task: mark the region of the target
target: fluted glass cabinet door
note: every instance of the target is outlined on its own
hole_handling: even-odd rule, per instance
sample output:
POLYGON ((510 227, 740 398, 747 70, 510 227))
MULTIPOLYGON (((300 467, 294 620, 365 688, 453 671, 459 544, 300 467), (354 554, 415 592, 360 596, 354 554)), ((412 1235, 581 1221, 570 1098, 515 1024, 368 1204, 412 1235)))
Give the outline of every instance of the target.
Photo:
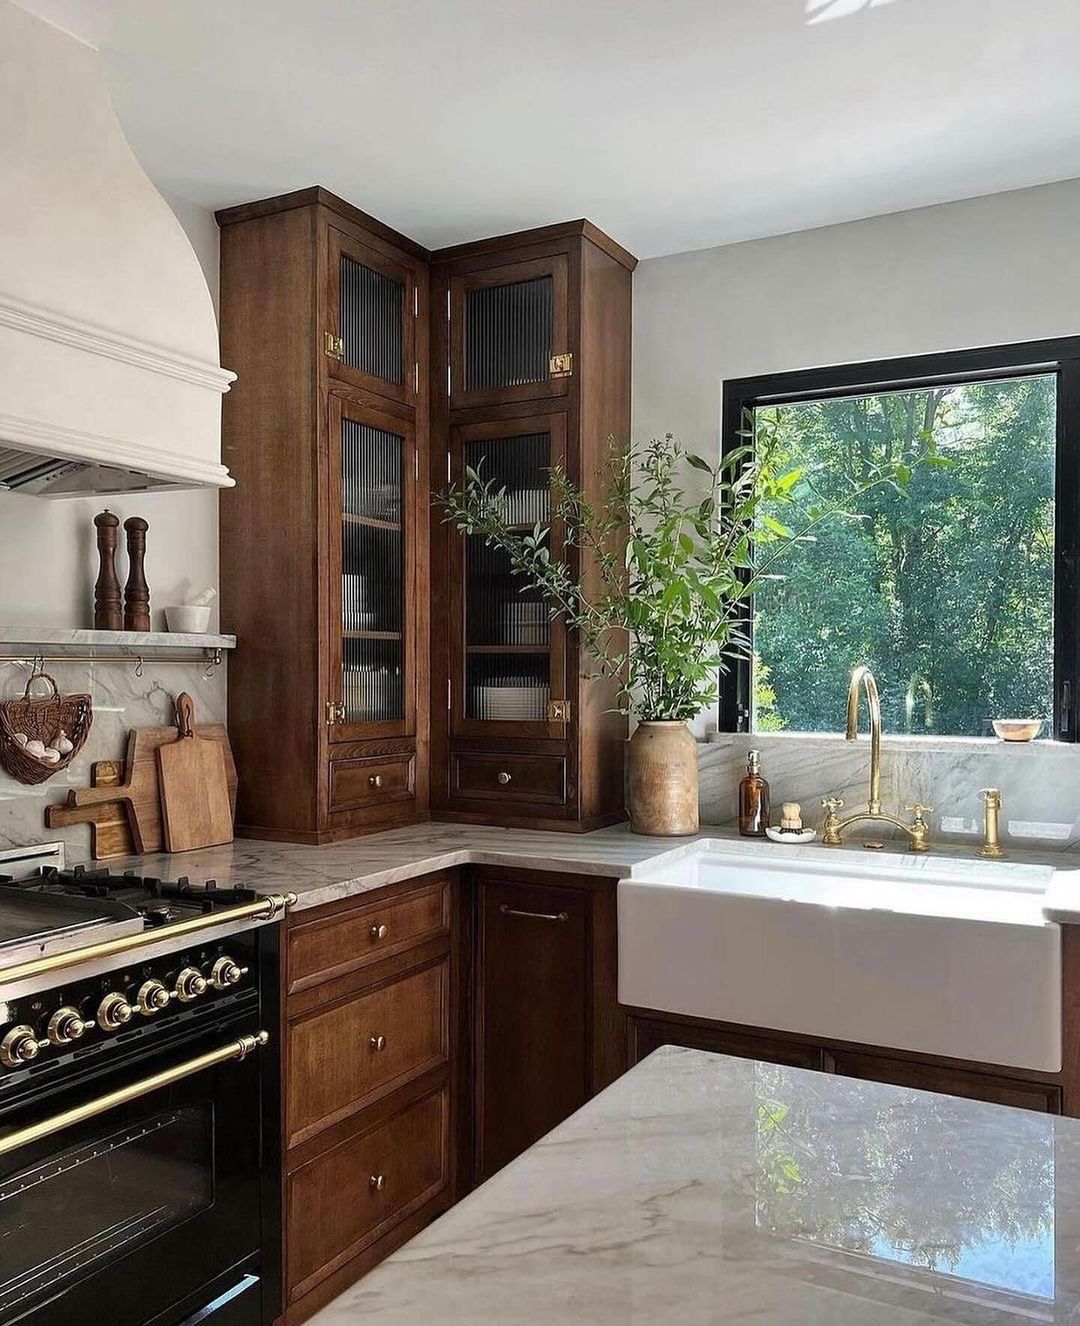
POLYGON ((331 323, 326 350, 332 379, 410 404, 416 398, 418 369, 415 354, 415 330, 418 297, 415 275, 409 268, 331 228, 329 251, 329 308, 331 323))
MULTIPOLYGON (((566 702, 566 638, 562 618, 552 621, 546 600, 515 574, 507 554, 487 546, 482 536, 472 535, 452 539, 451 589, 454 630, 451 647, 453 673, 451 694, 452 730, 463 735, 562 737, 566 729, 565 719, 559 716, 559 704, 566 702)), ((452 471, 459 477, 467 466, 505 490, 503 500, 507 525, 521 532, 550 522, 550 469, 554 463, 565 463, 565 416, 561 414, 459 426, 452 433, 452 471)), ((552 523, 549 546, 555 559, 563 554, 563 532, 560 522, 552 523)))
POLYGON ((450 279, 450 313, 451 407, 475 406, 566 395, 573 368, 568 338, 567 261, 564 254, 494 267, 450 279))
POLYGON ((353 740, 367 736, 410 735, 414 730, 414 656, 415 644, 414 537, 415 446, 413 425, 395 414, 360 406, 339 397, 332 397, 330 422, 332 523, 331 672, 327 720, 335 740, 353 740))

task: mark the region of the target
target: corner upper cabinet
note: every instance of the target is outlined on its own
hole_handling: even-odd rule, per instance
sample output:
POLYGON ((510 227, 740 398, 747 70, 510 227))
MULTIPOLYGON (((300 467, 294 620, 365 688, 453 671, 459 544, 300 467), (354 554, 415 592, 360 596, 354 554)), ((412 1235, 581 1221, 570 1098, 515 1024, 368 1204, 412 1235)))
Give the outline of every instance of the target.
POLYGON ((320 188, 221 212, 221 349, 239 376, 223 413, 224 448, 238 483, 221 504, 222 598, 246 644, 230 675, 230 731, 239 771, 238 831, 246 835, 315 843, 404 823, 427 813, 428 689, 417 684, 428 649, 428 363, 427 254, 412 242, 320 188))
POLYGON ((332 381, 414 405, 419 387, 415 340, 419 295, 417 277, 410 263, 396 260, 332 226, 328 232, 328 271, 326 351, 332 381))
MULTIPOLYGON (((437 252, 432 259, 432 486, 461 483, 466 468, 477 470, 505 491, 506 523, 521 530, 550 521, 550 470, 558 464, 595 500, 600 499, 598 472, 610 437, 628 441, 630 422, 631 255, 587 222, 574 222, 437 252)), ((432 643, 432 806, 441 819, 582 830, 623 819, 623 755, 627 724, 613 709, 614 687, 600 678, 559 616, 552 621, 546 603, 514 574, 506 556, 475 536, 461 536, 433 517, 432 643)), ((564 529, 554 520, 549 543, 556 557, 565 551, 586 578, 591 573, 588 557, 579 549, 563 549, 564 529)))
POLYGON ((455 409, 565 396, 573 365, 569 342, 568 255, 564 252, 507 263, 499 262, 449 277, 450 352, 450 405, 455 409))

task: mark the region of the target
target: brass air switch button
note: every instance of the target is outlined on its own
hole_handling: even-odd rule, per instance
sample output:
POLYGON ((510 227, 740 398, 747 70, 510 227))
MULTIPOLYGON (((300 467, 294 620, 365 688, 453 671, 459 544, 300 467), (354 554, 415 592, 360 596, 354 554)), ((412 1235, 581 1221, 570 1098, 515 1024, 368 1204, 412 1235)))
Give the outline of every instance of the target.
POLYGON ((114 992, 106 995, 99 1005, 97 1013, 97 1024, 103 1031, 116 1031, 129 1023, 134 1015, 134 1010, 122 994, 114 992))
POLYGON ((148 979, 140 986, 137 996, 137 1003, 138 1011, 145 1016, 151 1016, 166 1008, 172 996, 164 983, 156 979, 148 979))
POLYGON ((53 1046, 66 1046, 81 1038, 89 1026, 82 1018, 76 1008, 69 1006, 61 1006, 51 1017, 47 1026, 47 1038, 53 1046))
POLYGON ((32 1027, 26 1025, 18 1025, 11 1029, 0 1042, 0 1063, 9 1068, 19 1067, 31 1062, 38 1056, 40 1048, 32 1027))
POLYGON ((205 993, 207 988, 206 980, 198 969, 193 967, 186 967, 179 973, 174 994, 182 1002, 191 1002, 205 993))
POLYGON ((214 962, 209 979, 212 986, 220 992, 238 984, 249 969, 240 966, 231 958, 223 955, 214 962))

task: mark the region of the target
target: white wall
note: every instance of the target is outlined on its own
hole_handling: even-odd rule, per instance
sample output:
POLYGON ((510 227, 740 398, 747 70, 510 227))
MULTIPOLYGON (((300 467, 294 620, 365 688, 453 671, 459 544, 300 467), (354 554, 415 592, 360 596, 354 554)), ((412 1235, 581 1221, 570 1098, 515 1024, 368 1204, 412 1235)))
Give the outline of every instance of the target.
POLYGON ((768 239, 643 261, 636 270, 634 296, 634 432, 639 439, 673 431, 695 450, 717 452, 722 385, 725 378, 1080 333, 1080 179, 768 239))
MULTIPOLYGON (((147 568, 154 628, 163 629, 162 608, 179 600, 192 588, 218 584, 218 491, 204 489, 184 492, 68 500, 50 500, 0 492, 0 633, 4 626, 91 626, 96 562, 93 516, 107 506, 122 518, 138 513, 149 521, 147 568)), ((172 196, 168 200, 186 232, 204 271, 217 309, 219 250, 217 225, 211 212, 172 196)), ((126 560, 122 553, 119 562, 122 579, 126 560)))

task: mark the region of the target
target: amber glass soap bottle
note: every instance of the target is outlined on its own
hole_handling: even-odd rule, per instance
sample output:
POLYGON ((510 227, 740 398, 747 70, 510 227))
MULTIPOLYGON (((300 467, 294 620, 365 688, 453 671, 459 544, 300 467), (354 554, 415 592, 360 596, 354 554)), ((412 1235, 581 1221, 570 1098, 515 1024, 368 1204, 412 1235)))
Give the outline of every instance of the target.
POLYGON ((748 766, 746 775, 741 781, 739 791, 739 829, 741 836, 764 837, 769 821, 769 784, 761 773, 760 751, 752 750, 748 752, 748 766))

